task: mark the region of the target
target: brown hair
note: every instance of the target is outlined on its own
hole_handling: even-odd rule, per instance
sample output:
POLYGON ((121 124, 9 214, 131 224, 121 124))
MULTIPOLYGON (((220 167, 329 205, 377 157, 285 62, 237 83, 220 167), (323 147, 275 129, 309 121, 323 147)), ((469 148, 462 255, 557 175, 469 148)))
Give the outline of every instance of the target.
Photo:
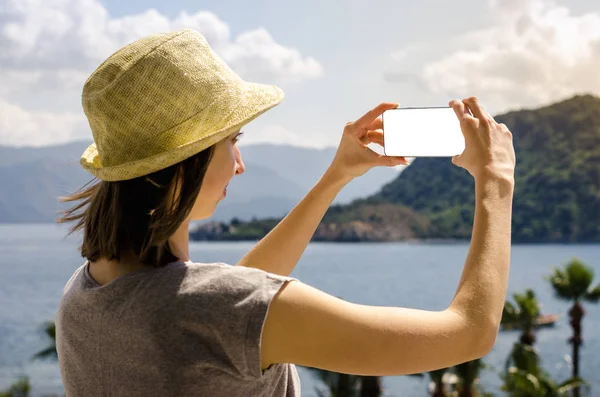
POLYGON ((73 207, 61 213, 58 223, 77 222, 70 230, 69 234, 83 229, 83 243, 81 247, 81 255, 92 262, 102 258, 109 260, 120 260, 123 253, 132 252, 142 264, 158 267, 163 266, 178 259, 169 248, 168 239, 189 215, 198 196, 214 147, 210 147, 197 154, 176 164, 148 175, 133 179, 115 182, 92 180, 70 196, 58 198, 63 202, 82 201, 73 207))

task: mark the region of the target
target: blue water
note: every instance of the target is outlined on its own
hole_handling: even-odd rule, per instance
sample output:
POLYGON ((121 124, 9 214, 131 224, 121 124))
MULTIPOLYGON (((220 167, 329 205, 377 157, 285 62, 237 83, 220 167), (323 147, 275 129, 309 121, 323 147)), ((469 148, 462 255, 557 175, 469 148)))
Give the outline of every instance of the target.
MULTIPOLYGON (((38 327, 43 321, 53 319, 64 284, 72 273, 83 262, 77 252, 78 236, 64 239, 64 228, 57 225, 0 225, 0 390, 6 388, 20 375, 29 375, 35 396, 62 392, 58 365, 53 362, 31 362, 29 358, 47 344, 38 327)), ((424 244, 391 243, 387 244, 311 244, 292 275, 306 283, 343 299, 361 304, 410 307, 421 309, 438 310, 445 308, 454 294, 468 249, 468 244, 424 244)), ((578 257, 597 271, 596 282, 600 282, 600 245, 517 245, 512 247, 512 260, 509 293, 533 287, 543 305, 543 312, 562 314, 555 328, 541 330, 537 337, 544 367, 559 380, 569 378, 570 369, 564 357, 571 352, 567 340, 571 332, 566 314, 569 305, 554 298, 549 283, 542 278, 549 274, 553 265, 560 266, 572 257, 578 257)), ((581 365, 581 373, 592 385, 592 395, 600 396, 600 305, 587 304, 583 326, 584 344, 581 365)), ((201 262, 220 261, 234 264, 251 247, 251 243, 191 243, 192 260, 201 262)), ((426 396, 427 380, 409 377, 385 377, 385 396, 426 396)), ((514 331, 499 335, 493 350, 483 361, 501 371, 508 351, 518 336, 514 331)), ((314 389, 317 385, 311 374, 299 367, 304 397, 317 397, 314 389)), ((486 369, 482 377, 483 388, 498 395, 499 377, 493 370, 486 369)))

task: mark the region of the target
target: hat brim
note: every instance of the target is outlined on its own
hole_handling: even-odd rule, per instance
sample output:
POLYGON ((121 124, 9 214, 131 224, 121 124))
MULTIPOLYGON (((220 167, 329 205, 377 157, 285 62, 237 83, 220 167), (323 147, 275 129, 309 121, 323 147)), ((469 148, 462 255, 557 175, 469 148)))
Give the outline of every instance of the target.
MULTIPOLYGON (((184 160, 217 143, 256 118, 282 101, 284 97, 283 91, 278 86, 257 83, 245 82, 244 96, 238 105, 234 108, 223 127, 207 135, 164 152, 143 159, 112 166, 103 166, 95 143, 91 144, 83 153, 80 160, 82 167, 99 179, 109 181, 127 180, 146 175, 168 167, 184 160)), ((189 125, 180 127, 190 129, 189 125)))

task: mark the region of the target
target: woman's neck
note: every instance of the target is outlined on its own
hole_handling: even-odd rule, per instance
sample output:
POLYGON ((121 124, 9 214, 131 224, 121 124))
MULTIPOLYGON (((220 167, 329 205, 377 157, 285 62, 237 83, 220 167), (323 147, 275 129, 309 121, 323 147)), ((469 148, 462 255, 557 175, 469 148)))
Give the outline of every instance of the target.
POLYGON ((169 246, 173 254, 177 257, 179 261, 185 262, 190 260, 189 251, 189 221, 185 221, 185 222, 181 224, 174 234, 169 238, 169 246))

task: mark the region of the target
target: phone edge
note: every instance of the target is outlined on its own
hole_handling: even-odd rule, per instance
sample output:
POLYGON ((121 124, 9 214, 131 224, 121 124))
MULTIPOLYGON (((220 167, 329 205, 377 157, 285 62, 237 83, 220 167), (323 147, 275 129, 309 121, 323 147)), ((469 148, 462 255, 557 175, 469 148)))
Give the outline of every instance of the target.
POLYGON ((384 156, 387 156, 385 148, 385 131, 384 120, 384 116, 387 111, 391 110, 393 109, 389 109, 385 111, 384 111, 381 116, 382 120, 382 126, 383 144, 383 150, 384 156))

